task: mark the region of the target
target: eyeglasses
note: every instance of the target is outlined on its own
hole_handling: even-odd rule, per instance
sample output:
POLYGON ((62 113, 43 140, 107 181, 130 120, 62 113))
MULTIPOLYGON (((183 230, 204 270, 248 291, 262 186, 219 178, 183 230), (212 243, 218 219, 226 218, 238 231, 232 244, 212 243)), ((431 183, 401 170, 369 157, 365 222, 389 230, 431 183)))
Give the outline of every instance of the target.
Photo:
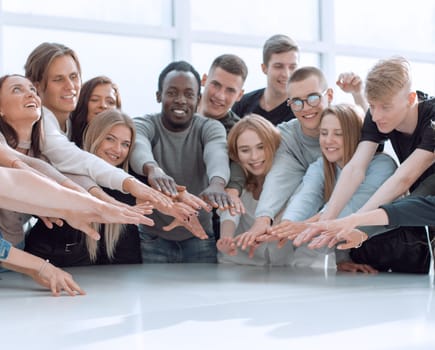
POLYGON ((320 104, 321 98, 325 95, 328 90, 326 90, 321 94, 317 93, 313 93, 307 96, 307 98, 305 99, 296 98, 287 100, 287 104, 293 111, 298 112, 302 110, 303 110, 305 101, 309 106, 313 107, 317 107, 320 104))

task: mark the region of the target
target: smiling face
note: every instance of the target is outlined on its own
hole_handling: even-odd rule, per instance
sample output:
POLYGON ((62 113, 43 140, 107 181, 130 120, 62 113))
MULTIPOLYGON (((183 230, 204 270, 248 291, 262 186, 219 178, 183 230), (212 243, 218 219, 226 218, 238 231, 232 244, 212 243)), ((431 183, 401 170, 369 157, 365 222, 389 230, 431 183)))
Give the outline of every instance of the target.
POLYGON ((343 132, 342 127, 339 120, 336 115, 332 114, 326 114, 322 119, 320 126, 320 135, 319 139, 320 145, 322 152, 328 161, 332 163, 336 163, 340 168, 343 168, 344 152, 344 145, 343 132))
POLYGON ((10 76, 5 79, 0 90, 0 111, 4 119, 17 130, 20 127, 28 127, 40 119, 41 113, 41 101, 33 84, 26 78, 19 76, 10 76))
POLYGON ((43 82, 38 85, 38 91, 41 97, 43 105, 53 112, 61 124, 68 119, 69 115, 76 107, 81 85, 81 80, 79 70, 73 58, 69 55, 65 55, 55 58, 48 68, 47 73, 46 88, 43 82))
POLYGON ((222 119, 228 112, 234 104, 235 102, 239 101, 243 94, 243 78, 239 75, 232 74, 217 66, 215 69, 211 70, 205 82, 204 89, 201 101, 201 112, 204 116, 215 119, 222 119))
POLYGON ((263 62, 262 67, 263 73, 267 75, 267 87, 271 90, 274 95, 281 95, 285 96, 287 93, 288 83, 289 79, 293 72, 297 69, 299 56, 297 51, 291 49, 291 51, 280 53, 276 53, 272 54, 267 66, 263 62))
POLYGON ((157 101, 162 103, 162 120, 163 124, 168 130, 177 132, 187 129, 191 123, 193 115, 196 111, 199 100, 198 92, 199 90, 199 86, 195 77, 191 72, 179 71, 171 71, 166 76, 163 82, 162 91, 157 93, 157 101))
POLYGON ((96 149, 95 154, 99 157, 103 159, 107 162, 116 167, 121 165, 127 159, 131 145, 132 134, 130 128, 125 125, 120 124, 113 126, 100 144, 96 149))
POLYGON ((250 173, 256 176, 264 176, 266 173, 266 156, 264 147, 263 142, 260 138, 256 132, 250 129, 247 129, 241 133, 237 139, 237 153, 239 160, 240 165, 250 173))
POLYGON ((306 136, 317 137, 319 134, 319 129, 321 114, 322 112, 332 100, 332 90, 328 89, 324 95, 325 87, 322 87, 318 77, 312 75, 305 79, 300 81, 290 82, 288 91, 289 95, 289 100, 296 99, 300 99, 304 100, 303 110, 297 111, 292 110, 300 123, 303 131, 306 136), (314 94, 316 94, 321 96, 319 104, 315 107, 311 106, 305 101, 307 97, 314 94))
POLYGON ((87 121, 88 123, 98 114, 108 109, 116 108, 116 93, 111 84, 98 84, 93 90, 90 96, 88 103, 88 110, 87 121))

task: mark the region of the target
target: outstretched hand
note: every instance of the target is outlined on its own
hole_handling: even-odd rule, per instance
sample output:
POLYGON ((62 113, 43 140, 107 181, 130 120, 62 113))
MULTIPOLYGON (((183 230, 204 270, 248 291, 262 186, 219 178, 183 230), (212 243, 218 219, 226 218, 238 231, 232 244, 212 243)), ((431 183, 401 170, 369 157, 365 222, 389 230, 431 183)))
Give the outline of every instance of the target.
POLYGON ((337 245, 337 249, 343 250, 353 248, 357 248, 361 247, 364 242, 368 239, 368 235, 364 232, 360 230, 356 229, 354 229, 350 231, 345 233, 340 233, 336 235, 335 239, 330 242, 330 245, 334 245, 342 241, 346 241, 345 242, 337 245))
POLYGON ((172 202, 171 198, 147 185, 142 183, 133 177, 131 177, 124 180, 123 187, 124 190, 134 196, 137 200, 142 201, 149 201, 155 206, 159 205, 160 207, 163 206, 168 207, 172 206, 172 202))
POLYGON ((135 224, 142 224, 150 226, 154 226, 154 221, 151 219, 142 215, 142 213, 137 211, 137 209, 120 206, 100 201, 100 205, 95 205, 92 211, 80 212, 79 216, 76 211, 64 210, 62 216, 67 221, 69 225, 83 232, 96 240, 100 240, 100 234, 90 224, 94 222, 101 223, 135 224))
POLYGON ((228 209, 232 206, 234 209, 234 204, 229 194, 225 191, 223 182, 217 181, 211 181, 210 185, 202 192, 198 196, 214 208, 219 208, 220 210, 224 210, 228 209))
POLYGON ((237 246, 232 237, 221 237, 217 242, 217 249, 222 253, 231 256, 236 256, 237 254, 237 246))
POLYGON ((236 237, 235 240, 237 247, 239 247, 243 250, 246 250, 248 247, 256 245, 257 237, 267 234, 267 231, 270 226, 270 219, 266 217, 258 217, 255 221, 252 227, 247 231, 236 237))
POLYGON ((203 209, 209 213, 212 209, 210 205, 200 198, 192 194, 187 191, 185 186, 178 186, 177 184, 177 196, 174 198, 177 200, 188 205, 197 211, 203 209))
POLYGON ((351 272, 355 273, 358 272, 374 274, 379 272, 375 269, 369 265, 365 264, 361 264, 355 263, 351 261, 347 261, 343 262, 337 263, 337 271, 346 272, 351 272))
POLYGON ((165 173, 161 168, 157 167, 153 167, 149 170, 147 179, 150 186, 158 191, 163 193, 169 196, 173 197, 177 196, 178 192, 177 189, 177 185, 174 179, 170 176, 165 173))
POLYGON ((196 237, 202 240, 207 239, 209 238, 199 221, 198 216, 194 215, 195 216, 190 216, 186 219, 182 219, 176 218, 168 225, 163 227, 164 232, 165 231, 170 231, 179 226, 186 228, 189 231, 196 237))
POLYGON ((241 199, 240 200, 239 194, 237 190, 232 188, 226 188, 225 190, 231 199, 233 205, 228 208, 230 215, 234 216, 237 215, 244 215, 246 212, 246 210, 241 199))
POLYGON ((298 235, 309 227, 309 224, 302 222, 296 222, 288 220, 282 220, 279 224, 272 226, 268 231, 271 235, 276 236, 281 239, 286 238, 289 240, 294 240, 298 235))
POLYGON ((77 283, 73 280, 72 275, 63 270, 56 267, 51 264, 47 261, 48 262, 44 262, 39 272, 35 271, 30 275, 34 280, 37 283, 51 290, 52 294, 55 296, 59 296, 63 290, 71 296, 80 295, 84 295, 86 294, 77 283))

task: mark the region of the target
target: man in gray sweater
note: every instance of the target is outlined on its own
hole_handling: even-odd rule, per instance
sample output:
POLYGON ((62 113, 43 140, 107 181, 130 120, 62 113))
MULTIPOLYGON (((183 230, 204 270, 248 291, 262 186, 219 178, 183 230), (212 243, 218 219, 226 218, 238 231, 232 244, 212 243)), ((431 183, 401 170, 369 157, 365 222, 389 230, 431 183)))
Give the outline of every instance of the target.
MULTIPOLYGON (((191 194, 199 196, 212 206, 226 209, 232 204, 224 189, 229 177, 229 163, 226 146, 226 132, 222 124, 215 120, 203 117, 195 113, 200 97, 200 77, 196 70, 185 61, 171 62, 160 74, 158 84, 157 101, 163 105, 161 113, 135 118, 137 136, 131 159, 132 169, 138 174, 147 176, 150 186, 172 196, 176 196, 180 185, 185 186, 191 194)), ((151 263, 178 262, 216 262, 216 243, 212 228, 210 212, 198 209, 198 218, 208 237, 200 240, 183 227, 170 225, 172 218, 156 211, 151 215, 156 225, 151 227, 140 226, 143 261, 151 263)))

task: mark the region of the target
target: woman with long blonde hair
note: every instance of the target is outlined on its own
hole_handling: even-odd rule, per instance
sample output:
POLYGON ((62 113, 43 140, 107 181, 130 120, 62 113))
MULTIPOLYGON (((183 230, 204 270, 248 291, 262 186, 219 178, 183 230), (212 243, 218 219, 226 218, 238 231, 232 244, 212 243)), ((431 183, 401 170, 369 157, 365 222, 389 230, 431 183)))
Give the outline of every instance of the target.
MULTIPOLYGON (((97 241, 87 238, 79 231, 65 224, 61 227, 55 227, 51 230, 47 230, 39 221, 26 238, 25 250, 54 262, 59 266, 74 266, 96 264, 117 264, 142 263, 138 230, 135 225, 110 224, 106 225, 95 225, 95 229, 100 233, 101 239, 97 241)), ((97 115, 89 124, 85 132, 83 140, 83 146, 86 151, 94 154, 114 166, 127 170, 131 147, 135 139, 135 129, 132 119, 117 109, 109 109, 97 115)), ((105 192, 120 202, 130 205, 135 205, 135 199, 130 195, 114 190, 103 188, 105 192)), ((146 213, 151 213, 150 207, 146 213)))
MULTIPOLYGON (((89 123, 83 136, 83 149, 96 155, 112 165, 128 171, 128 164, 132 146, 135 140, 135 129, 133 121, 129 116, 116 109, 109 109, 95 116, 89 123)), ((86 238, 86 244, 91 261, 94 261, 100 264, 109 263, 138 263, 142 262, 141 256, 139 235, 137 227, 133 225, 109 224, 98 225, 98 229, 103 239, 99 241, 86 238)), ((104 191, 119 201, 131 205, 135 205, 135 198, 128 194, 125 194, 115 190, 104 188, 104 191)))

